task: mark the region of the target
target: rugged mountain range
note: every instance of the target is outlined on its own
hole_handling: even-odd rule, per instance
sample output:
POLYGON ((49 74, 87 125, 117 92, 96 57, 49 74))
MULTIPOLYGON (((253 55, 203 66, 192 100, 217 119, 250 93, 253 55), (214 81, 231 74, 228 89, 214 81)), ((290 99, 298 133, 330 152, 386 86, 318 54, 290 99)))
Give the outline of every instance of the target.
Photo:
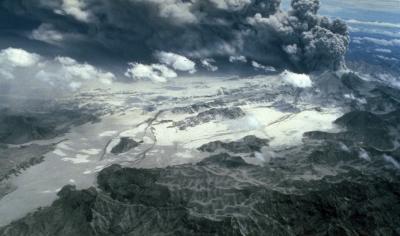
MULTIPOLYGON (((43 207, 1 228, 1 235, 14 236, 21 235, 396 235, 400 234, 399 222, 400 202, 399 162, 400 158, 399 141, 399 99, 395 89, 362 79, 355 74, 344 74, 341 78, 331 72, 313 76, 314 87, 300 88, 284 82, 277 76, 271 76, 262 86, 258 77, 238 79, 235 87, 225 88, 223 93, 219 92, 221 85, 226 86, 231 80, 217 80, 207 85, 197 98, 177 96, 164 97, 162 101, 153 94, 150 104, 139 104, 148 118, 114 135, 104 148, 100 159, 110 164, 97 174, 97 183, 88 189, 78 189, 72 185, 64 186, 58 193, 58 198, 49 206, 43 207), (318 121, 309 120, 314 116, 323 117, 335 107, 340 107, 340 112, 328 120, 318 121), (172 164, 177 158, 181 160, 188 151, 192 151, 186 164, 172 164), (157 107, 152 111, 145 111, 150 106, 157 107), (323 122, 314 125, 308 122, 323 122)), ((126 110, 117 115, 122 122, 127 113, 134 105, 126 103, 117 109, 126 110)), ((125 93, 121 98, 131 101, 132 93, 125 93)), ((115 92, 104 96, 117 96, 115 92)))

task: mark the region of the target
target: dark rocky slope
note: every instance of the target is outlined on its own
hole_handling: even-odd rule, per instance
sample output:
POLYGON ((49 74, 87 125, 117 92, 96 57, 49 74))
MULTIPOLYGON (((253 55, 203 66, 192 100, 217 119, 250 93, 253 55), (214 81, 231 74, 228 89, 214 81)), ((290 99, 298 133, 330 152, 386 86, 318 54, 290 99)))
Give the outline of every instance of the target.
POLYGON ((320 132, 320 131, 309 132, 304 135, 307 137, 317 139, 332 139, 348 143, 356 143, 362 146, 367 146, 383 150, 388 150, 393 149, 396 138, 395 136, 391 134, 391 130, 397 129, 399 123, 393 123, 398 119, 397 112, 392 112, 387 114, 381 115, 374 114, 366 111, 353 111, 346 114, 335 121, 336 124, 346 129, 346 131, 335 133, 320 132))
POLYGON ((80 125, 89 122, 94 122, 98 120, 97 116, 92 111, 78 110, 54 109, 40 113, 32 112, 12 111, 8 109, 2 109, 0 112, 0 143, 13 144, 20 144, 29 142, 35 140, 41 140, 54 138, 67 132, 69 128, 75 125, 80 125))
POLYGON ((260 151, 262 147, 268 146, 269 141, 266 139, 261 139, 255 136, 247 136, 237 141, 228 142, 216 141, 205 144, 198 148, 198 150, 205 152, 228 151, 234 153, 249 153, 258 152, 260 151))
POLYGON ((41 209, 1 229, 0 233, 5 236, 68 235, 81 236, 100 235, 114 236, 121 235, 396 235, 400 234, 400 185, 398 174, 388 169, 385 176, 377 175, 371 168, 367 171, 360 169, 365 164, 354 153, 342 151, 336 147, 329 145, 322 149, 316 149, 304 158, 297 159, 296 165, 287 165, 279 159, 265 167, 249 165, 239 157, 222 154, 210 157, 195 165, 186 165, 160 169, 141 169, 125 168, 115 165, 101 171, 98 177, 98 189, 77 190, 71 186, 64 187, 59 193, 59 198, 52 206, 41 209), (341 173, 305 181, 298 178, 300 173, 314 170, 309 164, 334 168, 337 163, 343 152, 348 156, 342 156, 342 162, 353 163, 354 168, 348 166, 341 169, 341 173))
POLYGON ((180 129, 183 130, 187 129, 188 127, 192 127, 205 123, 217 120, 218 118, 225 119, 235 119, 240 118, 245 116, 245 114, 240 107, 230 107, 228 108, 212 108, 208 110, 200 112, 195 116, 189 117, 181 121, 176 122, 174 125, 180 129))
POLYGON ((119 154, 127 152, 132 149, 140 145, 140 142, 136 142, 136 141, 128 137, 122 137, 121 139, 120 137, 120 142, 115 146, 111 149, 111 153, 115 154, 119 154))

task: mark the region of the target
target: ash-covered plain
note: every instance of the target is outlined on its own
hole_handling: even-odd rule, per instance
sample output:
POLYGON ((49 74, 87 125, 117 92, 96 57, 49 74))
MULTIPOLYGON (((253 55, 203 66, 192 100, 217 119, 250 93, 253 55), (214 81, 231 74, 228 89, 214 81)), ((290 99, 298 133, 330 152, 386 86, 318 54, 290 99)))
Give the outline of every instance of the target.
POLYGON ((99 117, 99 121, 73 127, 59 138, 46 142, 52 145, 41 163, 4 182, 15 187, 0 200, 2 235, 271 235, 324 235, 328 234, 367 235, 372 232, 378 235, 394 235, 398 234, 399 190, 399 174, 398 119, 399 99, 395 93, 386 94, 393 89, 362 80, 354 74, 345 74, 341 77, 331 73, 312 76, 313 87, 300 88, 284 81, 280 75, 259 76, 243 78, 181 78, 168 85, 151 83, 135 84, 131 90, 107 90, 86 92, 75 96, 76 102, 101 104, 110 112, 99 117), (334 91, 318 84, 331 82, 341 88, 334 91))
MULTIPOLYGON (((16 19, 20 17, 40 23, 27 38, 50 46, 29 45, 39 50, 35 53, 10 47, 0 51, 0 216, 0 236, 73 236, 205 235, 400 235, 400 88, 396 79, 400 72, 392 68, 389 80, 377 71, 388 67, 351 57, 347 68, 345 57, 350 38, 346 23, 316 14, 320 6, 318 0, 293 0, 288 11, 281 10, 279 0, 193 0, 109 1, 75 0, 51 1, 41 0, 36 4, 32 1, 5 1, 0 9, 16 19), (96 51, 95 59, 109 56, 113 61, 117 54, 130 62, 123 72, 99 64, 73 48, 82 46, 89 52, 96 51), (69 55, 52 57, 54 53, 69 55)), ((15 35, 21 36, 28 26, 15 35)))

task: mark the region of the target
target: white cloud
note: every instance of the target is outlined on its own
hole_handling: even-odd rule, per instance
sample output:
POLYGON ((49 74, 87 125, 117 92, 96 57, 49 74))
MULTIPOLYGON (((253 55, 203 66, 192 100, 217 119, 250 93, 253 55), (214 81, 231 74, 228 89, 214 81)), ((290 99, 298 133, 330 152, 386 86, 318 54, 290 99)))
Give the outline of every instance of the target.
POLYGON ((22 49, 12 48, 8 48, 1 51, 0 52, 0 62, 1 64, 13 67, 29 67, 34 65, 39 62, 40 58, 40 56, 39 55, 34 53, 30 53, 22 49))
POLYGON ((69 87, 74 91, 79 89, 80 87, 81 89, 82 84, 81 82, 73 81, 69 83, 69 87))
POLYGON ((255 69, 262 70, 266 72, 276 72, 276 69, 274 67, 270 66, 265 66, 255 61, 252 61, 252 65, 255 69))
POLYGON ((352 39, 353 43, 358 43, 358 44, 362 42, 362 41, 379 45, 384 46, 391 46, 395 47, 400 46, 400 39, 394 39, 390 40, 374 38, 370 37, 356 37, 352 39))
POLYGON ((392 50, 388 49, 380 48, 378 48, 374 50, 377 52, 384 53, 392 53, 392 50))
POLYGON ((247 5, 251 4, 251 0, 211 0, 218 8, 226 10, 240 10, 247 6, 247 5))
POLYGON ((10 48, 0 51, 0 79, 7 80, 14 79, 8 82, 20 87, 38 86, 44 88, 70 89, 75 90, 84 85, 95 84, 99 82, 105 84, 111 84, 115 77, 113 73, 109 72, 105 72, 92 65, 85 63, 79 63, 74 59, 67 57, 57 57, 53 59, 47 59, 37 54, 28 52, 22 49, 10 48))
POLYGON ((287 53, 293 55, 297 54, 299 49, 297 45, 298 44, 291 44, 293 45, 288 45, 283 47, 283 50, 287 53))
POLYGON ((380 55, 379 55, 375 57, 379 58, 383 60, 395 62, 399 62, 400 60, 396 58, 392 57, 388 57, 380 55))
POLYGON ((208 70, 214 72, 218 70, 218 67, 212 64, 216 62, 215 61, 214 59, 210 59, 206 58, 208 59, 203 59, 201 62, 202 66, 208 70))
POLYGON ((69 57, 56 57, 55 60, 61 64, 64 65, 69 66, 67 65, 72 65, 77 64, 76 60, 73 59, 69 57))
POLYGON ((294 73, 286 70, 280 74, 281 78, 287 83, 291 85, 296 87, 303 88, 312 87, 312 82, 309 76, 305 74, 300 74, 294 73))
POLYGON ((352 93, 348 94, 344 94, 344 98, 351 100, 354 100, 360 103, 361 104, 366 104, 367 102, 365 98, 359 98, 357 97, 352 93))
POLYGON ((80 64, 73 59, 72 58, 58 57, 55 60, 61 64, 65 72, 65 76, 71 78, 78 78, 84 80, 90 80, 95 78, 104 79, 112 79, 112 76, 113 77, 111 73, 104 73, 98 70, 93 66, 85 63, 84 64, 80 64))
POLYGON ((351 41, 353 42, 351 43, 360 44, 362 43, 360 39, 353 38, 351 41))
POLYGON ((165 18, 172 19, 177 23, 194 23, 198 21, 197 17, 189 10, 192 6, 191 2, 178 1, 174 0, 146 0, 149 1, 153 1, 157 2, 160 6, 160 16, 165 18))
POLYGON ((377 75, 378 79, 386 84, 390 85, 397 88, 400 88, 400 82, 397 77, 392 75, 385 72, 381 73, 380 73, 377 75))
POLYGON ((55 44, 63 40, 64 38, 63 34, 54 29, 54 27, 50 24, 48 24, 44 23, 46 24, 41 24, 37 29, 33 30, 30 37, 33 39, 40 41, 46 42, 51 44, 55 44))
POLYGON ((28 52, 22 49, 12 48, 8 48, 0 51, 0 79, 10 80, 15 78, 14 72, 19 69, 26 68, 36 65, 42 58, 37 54, 28 52))
POLYGON ((398 161, 397 161, 392 157, 388 155, 384 154, 383 157, 385 161, 393 165, 395 168, 400 169, 400 165, 398 161))
POLYGON ((60 9, 55 10, 55 13, 63 15, 69 15, 80 21, 84 22, 88 22, 90 18, 90 13, 84 10, 85 7, 86 9, 86 4, 81 0, 62 0, 62 4, 60 9))
POLYGON ((322 6, 323 10, 331 10, 332 8, 337 12, 342 12, 344 8, 345 9, 367 10, 370 11, 381 11, 381 13, 385 12, 398 13, 400 9, 399 0, 386 0, 382 1, 372 0, 324 0, 322 6))
POLYGON ((349 19, 351 20, 346 20, 346 23, 351 24, 357 25, 370 26, 378 27, 393 28, 400 28, 400 23, 391 23, 387 22, 371 21, 362 21, 354 19, 349 19))
POLYGON ((1 68, 0 69, 0 81, 1 79, 10 80, 14 78, 14 75, 9 71, 5 69, 1 68))
POLYGON ((174 53, 168 52, 160 52, 156 54, 156 55, 158 59, 161 63, 169 66, 176 70, 181 71, 183 71, 191 73, 195 73, 196 71, 195 67, 196 65, 194 62, 187 58, 183 56, 174 53))
POLYGON ((126 76, 135 80, 152 80, 150 81, 156 82, 163 83, 168 81, 168 79, 177 77, 177 74, 175 72, 164 65, 158 64, 147 65, 138 63, 130 63, 129 66, 130 66, 126 72, 125 71, 125 76, 126 76))
POLYGON ((198 21, 198 16, 197 16, 191 11, 194 4, 194 3, 190 1, 174 0, 135 0, 133 1, 140 2, 151 3, 155 5, 158 8, 160 17, 165 18, 172 21, 172 22, 177 24, 194 23, 198 21))
POLYGON ((229 58, 229 62, 231 63, 235 63, 239 62, 242 63, 246 63, 247 61, 246 57, 245 57, 241 55, 239 56, 230 56, 229 58))
POLYGON ((349 30, 352 32, 362 32, 370 34, 378 34, 382 35, 396 38, 400 38, 400 32, 397 30, 386 30, 373 28, 357 27, 350 27, 349 25, 349 30))
MULTIPOLYGON (((114 79, 115 81, 115 75, 110 72, 105 72, 91 65, 86 63, 80 64, 75 60, 71 58, 67 57, 56 57, 55 60, 56 62, 60 63, 61 67, 60 71, 58 73, 66 79, 72 81, 79 81, 80 84, 82 81, 95 80, 99 81, 104 84, 111 84, 114 79)), ((77 83, 70 87, 76 88, 77 83)))
POLYGON ((364 160, 369 161, 371 161, 371 159, 369 155, 365 149, 361 148, 359 151, 359 157, 364 160))

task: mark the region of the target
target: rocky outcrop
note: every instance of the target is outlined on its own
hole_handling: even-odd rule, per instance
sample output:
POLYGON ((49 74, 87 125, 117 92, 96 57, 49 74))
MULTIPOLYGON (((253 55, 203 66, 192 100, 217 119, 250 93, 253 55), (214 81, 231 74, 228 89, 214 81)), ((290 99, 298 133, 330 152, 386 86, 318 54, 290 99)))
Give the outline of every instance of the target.
POLYGON ((54 138, 68 131, 71 126, 83 124, 89 122, 97 121, 97 117, 89 112, 82 110, 65 110, 61 109, 57 110, 50 110, 42 113, 24 112, 17 112, 6 109, 2 109, 0 112, 0 143, 13 144, 21 144, 36 140, 42 140, 54 138))
POLYGON ((239 168, 237 167, 251 166, 245 162, 240 156, 232 156, 226 153, 222 153, 220 154, 214 155, 207 158, 206 158, 198 163, 199 166, 216 166, 230 168, 239 168))
POLYGON ((136 142, 136 141, 128 137, 122 137, 117 145, 112 148, 111 153, 115 154, 119 154, 127 152, 132 149, 135 148, 140 145, 140 142, 136 142))
POLYGON ((304 133, 305 137, 316 139, 328 139, 346 142, 356 143, 362 146, 368 146, 384 150, 389 150, 393 148, 395 139, 390 133, 390 127, 393 125, 389 123, 383 118, 389 119, 389 120, 394 118, 389 114, 381 116, 365 111, 352 111, 337 119, 334 123, 346 129, 346 131, 337 133, 331 133, 316 131, 304 133))
POLYGON ((32 236, 53 235, 73 236, 90 236, 95 235, 90 223, 93 219, 93 209, 97 193, 94 188, 79 191, 73 186, 66 186, 58 193, 59 199, 54 202, 51 207, 47 207, 40 210, 27 216, 23 220, 12 223, 10 226, 0 230, 0 235, 15 236, 29 235, 32 236))
POLYGON ((26 169, 33 165, 41 163, 44 159, 44 155, 54 149, 54 145, 43 145, 34 144, 18 147, 14 147, 0 146, 0 181, 1 181, 13 175, 18 175, 21 171, 26 169))
POLYGON ((12 144, 17 144, 24 143, 28 142, 32 140, 52 138, 56 135, 54 131, 55 127, 51 125, 47 125, 42 122, 38 119, 30 116, 12 115, 1 117, 0 124, 0 142, 12 144))
POLYGON ((379 116, 367 111, 352 111, 337 119, 334 123, 335 123, 346 128, 350 130, 361 132, 365 132, 365 130, 372 129, 383 129, 384 131, 388 131, 388 129, 387 125, 383 119, 379 117, 379 116))
POLYGON ((209 109, 213 108, 220 107, 224 106, 224 102, 221 100, 217 100, 219 99, 209 102, 205 102, 193 104, 188 106, 180 107, 173 108, 172 111, 173 113, 182 114, 180 113, 187 114, 191 114, 195 113, 209 109))
POLYGON ((188 128, 188 127, 192 127, 218 119, 218 118, 225 119, 235 119, 240 118, 245 116, 245 114, 241 108, 237 107, 232 107, 230 108, 212 108, 208 110, 199 113, 195 116, 189 117, 181 121, 175 122, 175 126, 182 130, 184 130, 188 128))
POLYGON ((205 152, 228 151, 234 153, 247 153, 260 152, 261 148, 265 146, 268 146, 269 140, 265 139, 261 139, 255 136, 251 135, 243 138, 237 141, 229 142, 216 141, 205 144, 198 148, 198 150, 205 152))

